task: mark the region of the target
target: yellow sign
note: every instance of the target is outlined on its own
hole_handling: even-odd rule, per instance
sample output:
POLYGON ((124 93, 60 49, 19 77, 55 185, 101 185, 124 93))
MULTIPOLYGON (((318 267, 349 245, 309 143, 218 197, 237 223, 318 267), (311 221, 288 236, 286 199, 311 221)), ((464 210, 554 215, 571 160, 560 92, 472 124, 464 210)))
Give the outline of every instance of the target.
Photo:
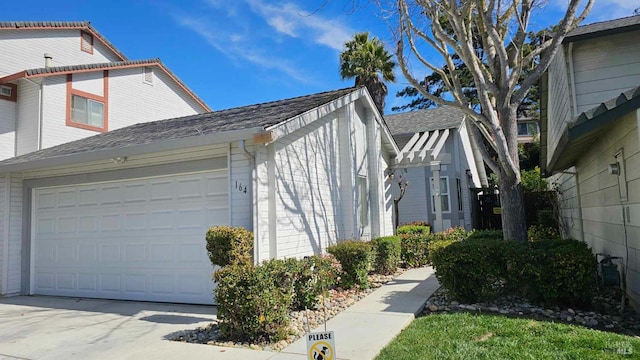
POLYGON ((336 360, 335 349, 335 339, 333 331, 328 332, 314 333, 310 333, 306 335, 308 355, 309 355, 309 360, 336 360))
POLYGON ((502 211, 501 207, 493 207, 493 214, 498 215, 502 213, 502 211))

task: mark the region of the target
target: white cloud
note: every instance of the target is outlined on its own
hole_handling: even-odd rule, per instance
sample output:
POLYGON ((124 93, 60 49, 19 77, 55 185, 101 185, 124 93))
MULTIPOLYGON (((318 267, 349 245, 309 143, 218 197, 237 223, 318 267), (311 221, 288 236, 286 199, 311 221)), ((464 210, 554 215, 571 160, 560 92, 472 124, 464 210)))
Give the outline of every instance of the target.
POLYGON ((342 51, 345 42, 349 40, 354 32, 345 24, 337 20, 324 17, 316 13, 312 13, 304 10, 292 3, 287 3, 274 5, 263 0, 247 0, 252 10, 259 15, 274 29, 278 32, 287 36, 305 39, 309 39, 314 43, 326 46, 337 51, 342 51))
POLYGON ((308 76, 299 71, 298 68, 285 59, 269 55, 265 55, 260 49, 248 43, 244 35, 235 33, 227 33, 219 27, 215 27, 215 29, 211 26, 212 22, 206 19, 184 16, 174 16, 176 20, 180 25, 193 31, 205 39, 208 44, 229 58, 236 61, 246 61, 265 69, 278 71, 301 83, 309 84, 311 81, 308 76))
MULTIPOLYGON (((595 22, 603 21, 632 16, 635 9, 640 8, 640 1, 636 0, 596 0, 589 15, 583 24, 589 24, 595 22)), ((557 9, 562 11, 566 10, 568 4, 568 0, 551 0, 549 4, 553 6, 557 9)), ((586 0, 583 0, 583 5, 586 4, 586 0)))

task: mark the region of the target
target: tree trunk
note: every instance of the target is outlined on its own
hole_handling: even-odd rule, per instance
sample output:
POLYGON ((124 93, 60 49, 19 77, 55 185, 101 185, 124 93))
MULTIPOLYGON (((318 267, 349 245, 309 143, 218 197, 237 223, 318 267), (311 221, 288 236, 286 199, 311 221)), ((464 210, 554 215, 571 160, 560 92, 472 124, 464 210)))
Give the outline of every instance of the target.
POLYGON ((508 240, 513 240, 521 242, 527 242, 527 236, 526 217, 524 207, 524 201, 522 185, 520 180, 519 171, 519 162, 517 136, 517 107, 513 107, 504 109, 499 113, 502 126, 510 153, 508 154, 515 163, 517 167, 517 176, 508 175, 500 165, 499 184, 500 197, 502 212, 502 223, 504 238, 508 240))
POLYGON ((504 174, 500 174, 499 186, 502 215, 501 214, 504 238, 508 240, 513 240, 521 242, 526 242, 527 238, 526 217, 524 207, 523 191, 521 183, 515 183, 515 179, 504 174))

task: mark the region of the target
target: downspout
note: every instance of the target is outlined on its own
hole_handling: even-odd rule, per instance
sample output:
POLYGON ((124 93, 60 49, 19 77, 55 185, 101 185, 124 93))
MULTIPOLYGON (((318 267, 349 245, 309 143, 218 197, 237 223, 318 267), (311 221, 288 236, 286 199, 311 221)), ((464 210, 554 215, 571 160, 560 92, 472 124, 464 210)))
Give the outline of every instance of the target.
POLYGON ((575 82, 575 78, 573 60, 573 42, 570 42, 568 49, 568 57, 570 77, 570 88, 572 99, 573 117, 577 116, 578 112, 577 103, 577 99, 575 82))
POLYGON ((250 191, 252 199, 252 206, 253 212, 252 216, 253 222, 254 244, 254 262, 257 262, 259 254, 259 240, 254 234, 259 234, 258 229, 258 223, 259 223, 257 218, 258 214, 257 207, 258 202, 257 199, 257 192, 253 190, 257 188, 256 180, 257 182, 257 175, 256 177, 257 170, 256 165, 255 156, 249 152, 246 148, 245 144, 245 140, 238 140, 238 145, 243 154, 249 162, 251 169, 251 180, 250 184, 251 186, 250 191))
POLYGON ((9 227, 10 197, 11 175, 7 174, 5 178, 6 183, 5 184, 4 219, 4 225, 3 234, 4 238, 3 247, 2 275, 2 287, 0 295, 7 294, 8 290, 8 272, 9 250, 9 236, 10 234, 9 227))
POLYGON ((38 116, 37 144, 35 151, 42 150, 42 138, 43 116, 43 86, 46 78, 43 78, 39 84, 30 79, 26 78, 24 79, 39 87, 38 96, 39 101, 38 116))

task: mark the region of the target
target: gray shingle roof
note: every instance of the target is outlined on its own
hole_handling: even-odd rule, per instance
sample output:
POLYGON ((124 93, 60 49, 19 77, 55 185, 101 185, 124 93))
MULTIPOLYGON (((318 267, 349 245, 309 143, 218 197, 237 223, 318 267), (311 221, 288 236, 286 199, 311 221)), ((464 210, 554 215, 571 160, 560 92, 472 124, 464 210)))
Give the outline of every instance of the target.
POLYGON ((95 35, 100 41, 117 54, 122 60, 128 60, 128 58, 93 27, 89 21, 4 21, 0 21, 0 29, 37 29, 41 28, 64 29, 84 29, 89 31, 95 35))
POLYGON ((401 150, 404 146, 416 132, 432 131, 455 128, 459 127, 464 118, 465 113, 461 110, 450 106, 443 106, 436 108, 413 111, 398 114, 384 115, 385 121, 393 137, 397 143, 401 150))
POLYGON ((617 19, 580 26, 572 31, 565 37, 564 42, 571 42, 619 33, 631 31, 640 29, 640 15, 617 19))
POLYGON ((386 122, 392 134, 392 135, 413 133, 417 132, 439 130, 441 129, 456 128, 460 125, 464 118, 464 111, 450 106, 442 106, 437 108, 413 111, 403 113, 387 115, 384 116, 386 122))
POLYGON ((229 131, 260 127, 265 129, 337 99, 356 90, 356 87, 337 90, 282 100, 252 105, 190 116, 137 124, 39 151, 23 155, 0 162, 0 166, 9 165, 78 154, 95 151, 122 148, 131 146, 149 144, 165 140, 172 140, 200 136, 229 131))

